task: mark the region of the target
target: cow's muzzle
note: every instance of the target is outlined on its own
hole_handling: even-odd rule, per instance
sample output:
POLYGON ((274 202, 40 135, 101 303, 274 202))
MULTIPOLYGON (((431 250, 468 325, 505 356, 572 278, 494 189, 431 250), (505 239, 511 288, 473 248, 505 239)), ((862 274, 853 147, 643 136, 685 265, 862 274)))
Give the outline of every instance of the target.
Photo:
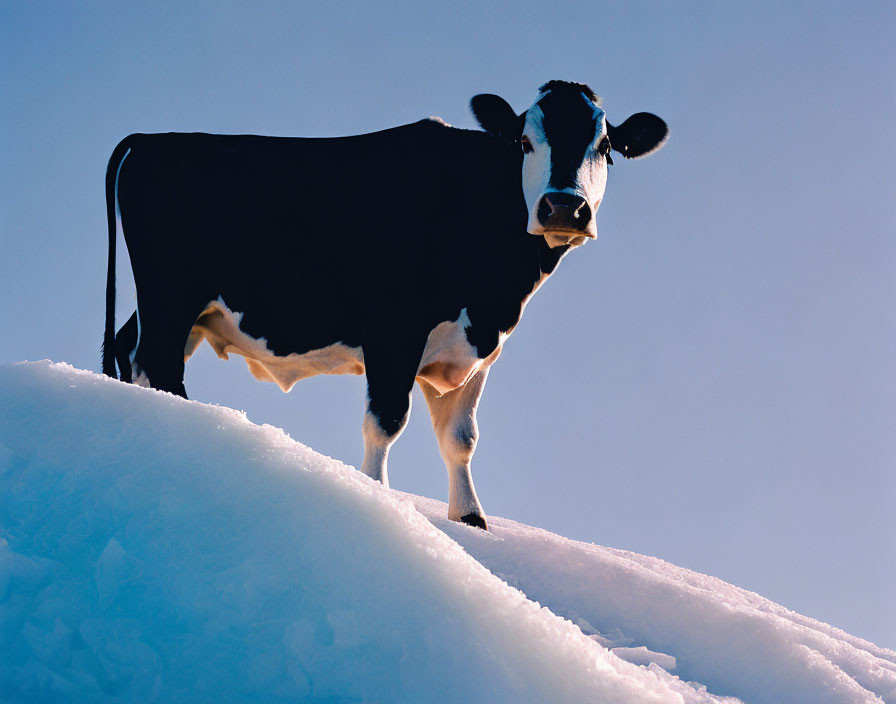
POLYGON ((561 192, 548 192, 540 200, 537 211, 537 220, 546 233, 566 233, 594 238, 596 234, 591 226, 592 216, 591 208, 584 198, 577 195, 561 192))

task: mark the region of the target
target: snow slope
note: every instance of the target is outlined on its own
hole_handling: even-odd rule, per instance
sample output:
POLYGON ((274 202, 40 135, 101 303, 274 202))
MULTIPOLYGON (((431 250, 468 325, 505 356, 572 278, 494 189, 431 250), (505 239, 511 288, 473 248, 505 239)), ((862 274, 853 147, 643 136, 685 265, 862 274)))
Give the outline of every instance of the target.
POLYGON ((607 646, 637 644, 642 652, 615 647, 612 652, 634 662, 652 661, 663 667, 671 663, 675 675, 707 684, 711 691, 735 695, 747 702, 896 702, 896 653, 789 610, 762 597, 714 578, 631 552, 568 540, 552 533, 499 518, 489 518, 492 535, 466 529, 446 519, 444 503, 413 496, 417 508, 486 567, 552 611, 577 623, 582 630, 607 646), (657 658, 648 651, 665 653, 657 658))
POLYGON ((749 702, 896 702, 896 654, 721 582, 647 557, 573 541, 499 518, 490 517, 491 534, 446 521, 443 503, 386 490, 351 468, 312 452, 275 428, 255 426, 237 412, 123 384, 66 366, 44 362, 0 368, 0 702, 28 701, 617 702, 718 702, 734 696, 749 702))

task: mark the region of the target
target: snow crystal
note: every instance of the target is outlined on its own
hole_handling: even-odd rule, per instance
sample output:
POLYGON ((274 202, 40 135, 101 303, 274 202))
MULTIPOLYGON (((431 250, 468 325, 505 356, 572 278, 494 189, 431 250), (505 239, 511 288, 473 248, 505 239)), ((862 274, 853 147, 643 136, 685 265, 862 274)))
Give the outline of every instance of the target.
POLYGON ((674 670, 677 664, 675 657, 663 653, 659 653, 651 651, 644 646, 637 647, 618 647, 612 648, 612 652, 619 657, 631 663, 646 666, 654 663, 666 671, 674 670))

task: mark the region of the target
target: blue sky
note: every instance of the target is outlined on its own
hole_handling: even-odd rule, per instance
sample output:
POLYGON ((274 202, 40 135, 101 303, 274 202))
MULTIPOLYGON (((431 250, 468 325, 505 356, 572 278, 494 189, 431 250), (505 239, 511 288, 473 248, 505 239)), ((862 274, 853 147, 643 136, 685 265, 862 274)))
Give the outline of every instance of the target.
MULTIPOLYGON (((544 80, 558 78, 587 82, 602 96, 610 122, 647 109, 668 120, 672 139, 648 160, 614 165, 598 220, 600 239, 572 253, 531 303, 489 379, 480 413, 482 437, 473 467, 484 509, 573 537, 646 553, 723 578, 885 646, 896 647, 896 366, 896 209, 894 195, 896 80, 896 8, 890 3, 593 3, 540 4, 390 3, 87 3, 50 4, 2 3, 0 16, 0 363, 45 357, 97 370, 102 329, 106 244, 103 195, 104 164, 119 138, 136 131, 199 131, 307 136, 361 133, 437 115, 458 126, 473 127, 467 101, 477 92, 498 92, 521 112, 544 80)), ((303 381, 288 396, 251 378, 240 360, 222 363, 205 347, 188 365, 186 386, 192 398, 243 408, 253 420, 277 424, 316 450, 359 464, 364 388, 357 376, 303 381)), ((393 487, 445 499, 448 484, 420 396, 411 423, 389 459, 393 487)), ((119 325, 133 309, 133 289, 124 257, 119 268, 119 325)))

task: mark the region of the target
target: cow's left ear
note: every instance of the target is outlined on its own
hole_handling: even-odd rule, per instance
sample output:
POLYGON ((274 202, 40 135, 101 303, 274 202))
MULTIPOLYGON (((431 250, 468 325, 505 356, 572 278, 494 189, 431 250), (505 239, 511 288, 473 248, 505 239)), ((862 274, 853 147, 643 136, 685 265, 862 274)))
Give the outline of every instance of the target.
POLYGON ((482 128, 491 134, 513 140, 519 139, 522 129, 522 122, 508 103, 502 97, 492 94, 480 94, 473 97, 470 104, 472 112, 482 128))
POLYGON ((619 152, 626 158, 641 158, 653 153, 663 146, 668 139, 669 131, 665 122, 655 114, 640 112, 631 116, 616 128, 607 122, 608 137, 612 149, 619 152))

